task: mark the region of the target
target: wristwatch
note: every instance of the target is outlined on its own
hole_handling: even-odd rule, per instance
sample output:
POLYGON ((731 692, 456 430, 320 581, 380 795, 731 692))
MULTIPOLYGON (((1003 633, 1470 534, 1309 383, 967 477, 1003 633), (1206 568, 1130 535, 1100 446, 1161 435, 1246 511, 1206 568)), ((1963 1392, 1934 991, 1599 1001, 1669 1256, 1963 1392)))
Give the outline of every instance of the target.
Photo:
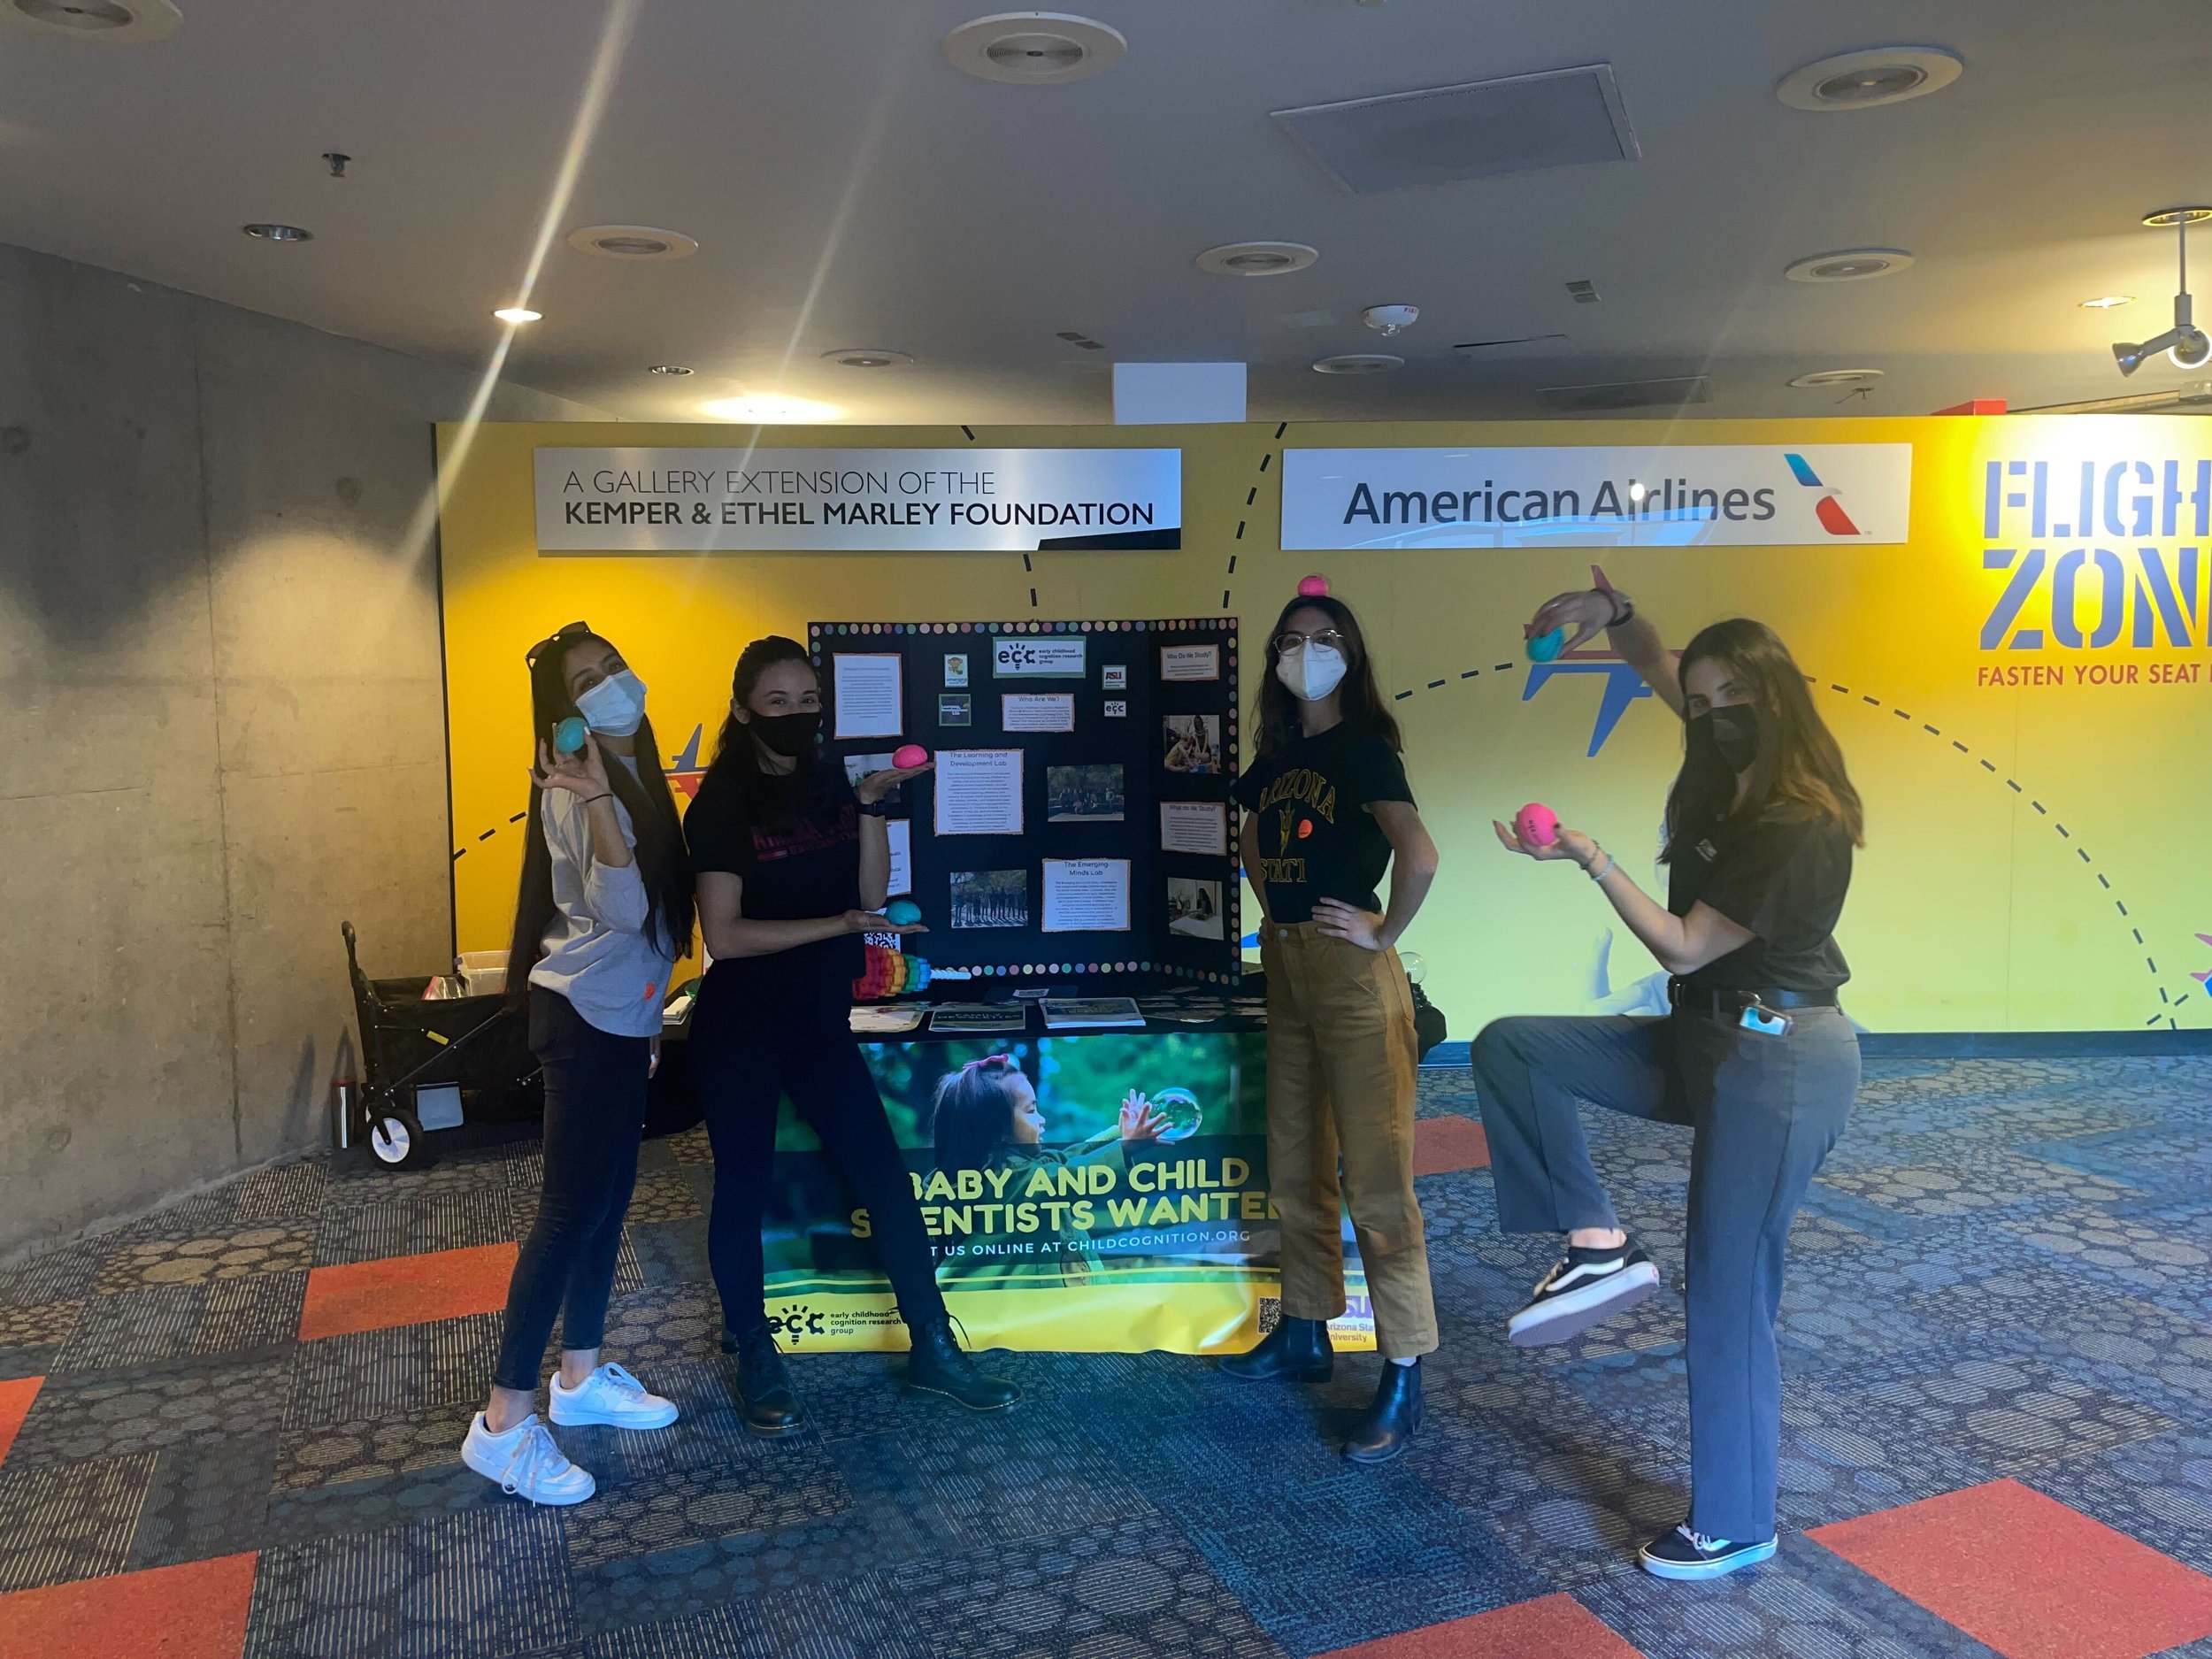
POLYGON ((887 801, 856 802, 858 811, 864 815, 879 818, 890 818, 892 810, 887 801))
POLYGON ((1616 590, 1601 590, 1616 608, 1616 613, 1606 625, 1608 629, 1623 626, 1635 617, 1636 611, 1632 600, 1616 590))

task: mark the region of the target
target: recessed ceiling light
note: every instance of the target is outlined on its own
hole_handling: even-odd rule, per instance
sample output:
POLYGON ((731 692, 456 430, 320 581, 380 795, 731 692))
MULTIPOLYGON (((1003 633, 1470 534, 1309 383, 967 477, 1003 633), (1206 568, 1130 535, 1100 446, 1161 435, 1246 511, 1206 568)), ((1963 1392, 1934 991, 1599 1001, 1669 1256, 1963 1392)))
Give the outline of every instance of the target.
POLYGON ((2112 295, 2090 298, 2079 303, 2080 308, 2100 310, 2113 309, 2133 303, 2134 296, 2112 295))
POLYGON ((1016 12, 978 18, 952 30, 942 41, 944 54, 956 68, 983 79, 1010 84, 1045 85, 1074 82, 1102 73, 1119 62, 1128 50, 1125 36, 1102 22, 1070 14, 1044 12, 1016 12))
POLYGON ((910 365, 915 360, 910 354, 894 349, 879 348, 839 348, 822 353, 825 359, 849 368, 877 369, 910 365))
POLYGON ((1797 377, 1786 382, 1791 388, 1814 388, 1868 384, 1883 377, 1885 371, 1870 368, 1845 368, 1813 372, 1797 377))
POLYGON ((702 405, 701 412, 711 419, 757 425, 803 424, 833 420, 843 415, 841 408, 810 400, 778 395, 749 395, 712 401, 702 405))
POLYGON ((649 365, 647 372, 658 376, 672 377, 688 377, 695 372, 688 366, 664 364, 649 365))
POLYGON ((241 227, 244 234, 254 239, 276 243, 300 243, 313 240, 312 233, 300 227, 272 222, 248 223, 241 227))
POLYGON ((1784 274, 1790 280, 1808 283, 1839 283, 1868 280, 1891 275, 1916 263, 1911 253, 1893 249, 1863 249, 1832 252, 1801 259, 1787 267, 1784 274))
POLYGON ((1938 47, 1901 46, 1863 50, 1827 58, 1794 71, 1777 84, 1776 95, 1786 106, 1828 112, 1865 109, 1923 96, 1952 84, 1962 74, 1963 64, 1955 54, 1938 47))
POLYGON ((148 43, 168 36, 181 25, 181 15, 169 0, 5 0, 0 6, 0 17, 41 32, 78 40, 117 43, 148 43))
POLYGON ((512 326, 529 324, 541 319, 542 313, 527 308, 517 306, 496 309, 492 314, 496 319, 512 326))
POLYGON ((1389 373, 1404 366, 1406 360, 1402 357, 1379 353, 1351 353, 1325 357, 1315 361, 1310 366, 1317 373, 1333 375, 1368 375, 1389 373))
POLYGON ((1213 274, 1240 277, 1274 276, 1308 268, 1318 259, 1317 250, 1308 245, 1286 242, 1256 241, 1225 244, 1204 250, 1195 258, 1200 269, 1213 274))
POLYGON ((582 227, 571 233, 565 240, 572 248, 601 257, 632 261, 662 261, 685 258, 699 251, 697 241, 681 233, 657 227, 631 225, 600 225, 582 227))

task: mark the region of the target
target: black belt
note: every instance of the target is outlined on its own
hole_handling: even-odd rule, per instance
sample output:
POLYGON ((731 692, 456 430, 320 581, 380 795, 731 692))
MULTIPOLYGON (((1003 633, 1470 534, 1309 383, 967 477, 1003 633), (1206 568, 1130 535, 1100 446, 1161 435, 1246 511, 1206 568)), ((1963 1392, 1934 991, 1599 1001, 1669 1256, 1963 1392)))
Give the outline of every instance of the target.
POLYGON ((1839 1006, 1839 995, 1833 990, 1807 992, 1778 989, 1743 990, 1696 987, 1678 979, 1669 980, 1669 1003, 1677 1010, 1712 1017, 1732 1023, 1753 1004, 1774 1010, 1839 1006))

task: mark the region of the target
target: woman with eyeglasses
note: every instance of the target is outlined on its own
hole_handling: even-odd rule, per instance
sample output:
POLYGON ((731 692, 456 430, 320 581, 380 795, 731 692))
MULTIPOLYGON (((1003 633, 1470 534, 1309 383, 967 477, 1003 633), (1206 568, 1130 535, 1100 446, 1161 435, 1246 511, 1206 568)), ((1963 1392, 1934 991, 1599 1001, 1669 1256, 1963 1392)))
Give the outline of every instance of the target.
POLYGON ((735 666, 729 717, 684 822, 697 874, 701 931, 711 958, 690 1020, 689 1045, 717 1164, 708 1252, 724 1310, 723 1351, 736 1355, 742 1420, 751 1432, 774 1437, 800 1430, 804 1417, 766 1317, 763 1235, 780 1103, 787 1094, 869 1214, 869 1227, 910 1338, 905 1386, 981 1412, 1004 1409, 1019 1397, 1014 1385, 983 1373, 962 1348, 935 1280, 933 1258, 910 1172, 849 1023, 854 984, 865 969, 863 934, 926 933, 919 924, 895 926, 882 916, 891 863, 884 798, 926 766, 873 772, 856 786, 817 746, 823 715, 818 677, 803 645, 774 635, 749 644, 735 666))
POLYGON ((1420 1425, 1422 1356, 1438 1342, 1422 1216, 1413 1188, 1412 1148, 1417 1054, 1411 991, 1394 946, 1419 910, 1438 871, 1438 853, 1419 817, 1402 764, 1401 732, 1385 705, 1358 624, 1348 606, 1325 593, 1292 602, 1271 633, 1256 716, 1256 755, 1233 791, 1243 813, 1239 848, 1265 916, 1261 933, 1268 1009, 1267 1087, 1271 1196, 1280 1216, 1281 1320, 1254 1350, 1222 1363, 1236 1378, 1326 1381, 1334 1363, 1326 1323, 1346 1309, 1340 1215, 1348 1208, 1374 1311, 1377 1346, 1386 1361, 1377 1392, 1344 1448, 1351 1461, 1375 1464, 1400 1455, 1420 1425), (1377 892, 1386 866, 1392 873, 1386 910, 1377 892))
POLYGON ((1719 622, 1696 634, 1676 663, 1627 597, 1604 586, 1548 601, 1531 624, 1534 634, 1563 628, 1575 646, 1601 631, 1684 723, 1684 757, 1665 810, 1666 902, 1647 896, 1612 856, 1584 833, 1563 827, 1540 845, 1496 825, 1509 851, 1578 864, 1671 977, 1669 1017, 1517 1018, 1494 1022, 1473 1042, 1472 1056, 1503 1230, 1564 1233, 1565 1255, 1507 1325, 1516 1346, 1559 1342, 1636 1304, 1657 1286, 1658 1267, 1621 1225, 1588 1153, 1578 1102, 1692 1128, 1686 1248, 1686 1343, 1693 1489, 1688 1519, 1642 1546, 1640 1565, 1671 1580, 1709 1580, 1774 1555, 1782 1388, 1775 1335, 1788 1232, 1799 1202, 1848 1118, 1861 1071, 1856 1035, 1838 1002, 1848 970, 1834 937, 1863 833, 1862 804, 1794 659, 1769 627, 1747 618, 1719 622))
POLYGON ((541 1363, 558 1314, 564 1348, 549 1394, 552 1423, 650 1430, 674 1423, 678 1408, 599 1354, 625 1217, 631 1200, 669 978, 676 958, 689 952, 694 918, 692 876, 679 820, 645 708, 646 688, 613 645, 579 621, 527 652, 536 752, 508 973, 510 999, 526 1005, 530 1043, 541 1066, 544 1092, 543 1178, 537 1215, 512 1274, 490 1400, 472 1420, 462 1450, 467 1466, 535 1504, 575 1504, 593 1495, 595 1478, 567 1460, 534 1412, 541 1363))

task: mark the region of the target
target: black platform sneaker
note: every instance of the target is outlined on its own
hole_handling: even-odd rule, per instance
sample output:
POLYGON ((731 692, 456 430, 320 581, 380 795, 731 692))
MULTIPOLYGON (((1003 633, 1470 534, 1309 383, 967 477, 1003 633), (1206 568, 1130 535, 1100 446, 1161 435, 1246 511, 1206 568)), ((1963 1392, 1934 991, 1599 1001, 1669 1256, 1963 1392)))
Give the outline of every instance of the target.
POLYGON ((1686 1522, 1653 1540, 1640 1550, 1639 1563, 1648 1573, 1669 1579, 1694 1581, 1716 1578, 1769 1559, 1775 1555, 1778 1542, 1774 1537, 1755 1543, 1711 1538, 1693 1531, 1686 1522))
POLYGON ((1629 1239, 1620 1246, 1599 1248, 1570 1246, 1564 1257, 1536 1287, 1531 1301, 1508 1320, 1509 1339, 1513 1345, 1525 1347, 1563 1341, 1643 1300, 1659 1285, 1659 1271, 1647 1253, 1629 1239))

